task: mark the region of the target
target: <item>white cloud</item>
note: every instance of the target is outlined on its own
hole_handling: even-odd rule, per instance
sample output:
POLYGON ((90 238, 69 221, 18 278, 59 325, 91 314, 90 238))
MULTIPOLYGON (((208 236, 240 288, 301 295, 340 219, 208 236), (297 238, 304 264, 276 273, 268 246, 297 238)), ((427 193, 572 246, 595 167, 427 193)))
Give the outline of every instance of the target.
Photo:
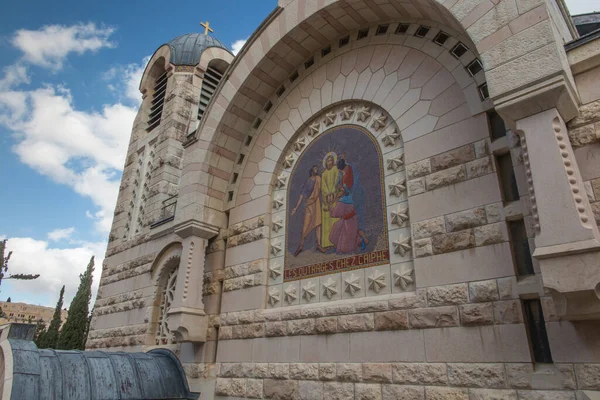
POLYGON ((7 249, 13 252, 9 264, 9 274, 41 274, 38 279, 29 281, 9 280, 2 282, 2 294, 11 297, 13 301, 24 301, 40 303, 47 306, 55 306, 61 287, 65 284, 65 308, 69 304, 76 292, 79 285, 79 275, 85 271, 91 256, 95 255, 95 268, 92 289, 92 296, 91 308, 95 299, 101 274, 103 257, 107 242, 90 243, 84 242, 74 248, 62 248, 52 247, 48 242, 29 238, 12 238, 7 241, 7 249))
POLYGON ((134 63, 122 66, 116 66, 109 69, 104 75, 104 79, 109 82, 108 86, 110 90, 118 94, 123 101, 131 102, 133 105, 140 106, 142 99, 142 95, 139 89, 139 86, 146 66, 151 57, 151 55, 143 58, 142 62, 139 64, 134 63))
POLYGON ((56 70, 61 68, 66 57, 71 53, 83 54, 88 51, 94 52, 103 48, 112 48, 116 45, 108 39, 115 30, 110 27, 98 27, 93 23, 71 25, 73 26, 55 25, 47 25, 37 30, 19 29, 12 38, 11 44, 23 52, 23 60, 31 64, 56 70))
POLYGON ((60 229, 56 229, 48 233, 48 239, 51 241, 59 241, 67 239, 70 239, 75 231, 75 227, 68 227, 70 228, 60 229))
POLYGON ((237 55, 247 41, 247 39, 239 39, 241 40, 236 40, 232 45, 232 51, 234 55, 237 55))
POLYGON ((8 66, 3 69, 4 77, 0 81, 0 91, 9 89, 15 86, 22 84, 30 84, 30 76, 29 78, 27 67, 18 63, 13 65, 8 66))
POLYGON ((16 143, 13 149, 22 162, 59 183, 71 186, 77 193, 90 198, 100 210, 94 213, 98 223, 99 230, 105 233, 109 231, 118 190, 120 174, 123 166, 133 122, 137 112, 136 107, 130 107, 120 103, 104 105, 100 111, 85 112, 76 109, 69 91, 62 87, 49 86, 28 91, 0 92, 0 123, 15 134, 16 143))

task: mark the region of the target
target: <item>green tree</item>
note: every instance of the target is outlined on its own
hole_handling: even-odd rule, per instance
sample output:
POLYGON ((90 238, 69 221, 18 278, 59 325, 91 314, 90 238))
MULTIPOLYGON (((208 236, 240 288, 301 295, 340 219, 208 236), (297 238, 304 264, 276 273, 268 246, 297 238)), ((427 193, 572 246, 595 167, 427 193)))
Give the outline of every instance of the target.
POLYGON ((5 301, 8 303, 12 302, 11 301, 11 297, 7 297, 9 298, 5 301))
POLYGON ((61 317, 65 286, 63 286, 60 292, 59 299, 55 308, 52 320, 48 329, 38 340, 36 343, 39 348, 56 348, 57 342, 58 344, 60 325, 61 327, 61 317))
POLYGON ((0 242, 0 285, 3 279, 29 280, 37 279, 40 275, 38 274, 16 274, 6 275, 8 271, 8 263, 12 254, 12 251, 8 252, 8 255, 5 256, 6 242, 8 241, 5 239, 0 242))
POLYGON ((58 342, 57 348, 66 350, 73 349, 85 350, 86 337, 89 321, 89 305, 91 298, 91 289, 94 267, 94 257, 92 256, 85 272, 80 275, 80 284, 77 292, 71 303, 69 308, 67 320, 62 328, 58 342))

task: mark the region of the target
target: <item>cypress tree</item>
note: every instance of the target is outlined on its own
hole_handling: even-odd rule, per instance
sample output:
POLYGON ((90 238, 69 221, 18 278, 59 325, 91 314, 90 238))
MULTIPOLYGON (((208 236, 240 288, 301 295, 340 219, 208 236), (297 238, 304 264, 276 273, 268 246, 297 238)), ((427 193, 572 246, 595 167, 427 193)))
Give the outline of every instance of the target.
POLYGON ((57 348, 66 350, 75 349, 84 350, 85 346, 87 327, 89 323, 89 303, 91 299, 91 289, 94 267, 94 257, 92 256, 85 272, 80 275, 80 284, 77 292, 69 308, 67 320, 62 328, 58 342, 57 348))
POLYGON ((63 301, 65 287, 63 284, 59 297, 50 325, 47 331, 42 334, 38 339, 37 344, 38 348, 56 348, 59 336, 59 331, 61 323, 61 316, 63 301))
POLYGON ((34 337, 34 341, 38 348, 41 348, 40 344, 44 339, 44 337, 46 333, 46 326, 44 321, 40 318, 37 322, 34 337))

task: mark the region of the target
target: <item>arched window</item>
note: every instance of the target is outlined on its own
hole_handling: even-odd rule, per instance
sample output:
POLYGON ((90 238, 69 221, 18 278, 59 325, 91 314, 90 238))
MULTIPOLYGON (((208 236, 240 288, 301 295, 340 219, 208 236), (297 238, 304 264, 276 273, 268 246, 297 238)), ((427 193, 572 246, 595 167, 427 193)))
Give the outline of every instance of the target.
POLYGON ((208 105, 219 84, 228 65, 225 61, 216 59, 208 64, 206 72, 205 72, 201 88, 198 110, 198 122, 201 121, 208 105))
POLYGON ((167 324, 167 315, 170 309, 174 299, 175 293, 178 270, 178 268, 174 268, 169 274, 167 278, 161 295, 161 299, 159 311, 158 322, 155 339, 156 345, 166 345, 175 343, 174 336, 170 331, 167 324))
POLYGON ((152 95, 148 117, 146 130, 149 132, 160 125, 164 103, 168 79, 167 72, 164 68, 164 59, 160 58, 155 63, 149 73, 150 76, 154 83, 152 87, 152 95))

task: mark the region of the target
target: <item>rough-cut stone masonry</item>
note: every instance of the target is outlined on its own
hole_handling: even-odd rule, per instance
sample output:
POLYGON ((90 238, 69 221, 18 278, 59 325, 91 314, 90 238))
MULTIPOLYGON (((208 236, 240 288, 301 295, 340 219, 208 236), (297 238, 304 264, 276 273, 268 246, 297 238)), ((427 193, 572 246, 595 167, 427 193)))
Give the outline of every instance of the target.
POLYGON ((549 367, 542 372, 535 372, 532 364, 524 363, 366 363, 358 364, 338 363, 224 363, 219 365, 216 393, 223 396, 276 399, 370 399, 497 399, 562 399, 576 400, 575 389, 600 389, 600 379, 597 374, 600 364, 557 364, 549 367), (540 384, 540 378, 543 373, 546 379, 540 384))

